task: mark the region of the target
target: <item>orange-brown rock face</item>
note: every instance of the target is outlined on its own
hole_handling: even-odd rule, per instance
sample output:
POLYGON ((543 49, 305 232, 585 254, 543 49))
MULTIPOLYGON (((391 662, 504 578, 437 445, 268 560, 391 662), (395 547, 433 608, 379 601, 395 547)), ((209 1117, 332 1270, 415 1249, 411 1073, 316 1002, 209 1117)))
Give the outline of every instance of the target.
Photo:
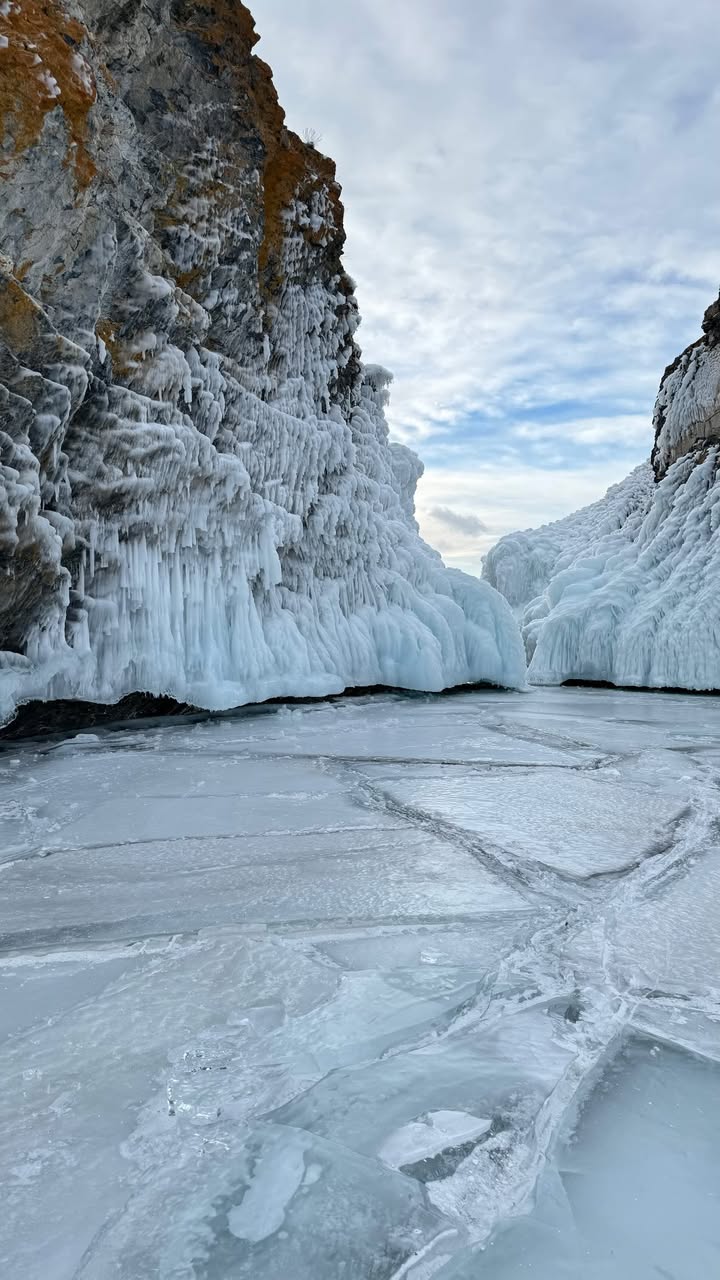
MULTIPOLYGON (((257 309, 283 284, 281 268, 287 213, 294 200, 321 193, 333 215, 324 229, 327 264, 341 274, 342 214, 334 164, 286 129, 268 66, 251 52, 258 40, 250 11, 236 0, 172 0, 171 4, 110 3, 106 0, 6 0, 0 12, 0 107, 5 142, 0 161, 11 198, 3 232, 3 251, 10 256, 15 276, 51 306, 65 289, 65 265, 88 218, 99 223, 97 205, 127 206, 154 243, 145 247, 165 275, 203 306, 212 291, 214 278, 238 249, 238 221, 252 222, 257 309), (39 225, 34 232, 27 201, 19 198, 40 181, 47 185, 54 198, 33 211, 39 225), (56 226, 42 226, 43 214, 50 221, 53 210, 56 226), (48 262, 51 233, 55 251, 48 262), (185 234, 189 217, 194 235, 185 234)), ((113 318, 99 314, 95 321, 107 329, 113 318)))
POLYGON ((97 95, 93 71, 83 52, 88 40, 88 30, 69 14, 57 0, 7 0, 4 13, 0 14, 0 34, 3 45, 0 84, 0 114, 7 143, 2 161, 3 167, 10 168, 13 159, 38 142, 47 113, 59 109, 62 113, 68 136, 67 162, 75 166, 78 181, 85 186, 95 171, 87 149, 87 117, 97 95))
MULTIPOLYGON (((258 38, 248 8, 229 0, 0 0, 0 111, 2 115, 0 249, 0 711, 21 697, 79 696, 107 702, 137 689, 207 704, 228 705, 277 693, 324 692, 351 684, 426 682, 429 688, 477 676, 479 647, 459 606, 454 634, 445 616, 453 590, 440 563, 419 541, 411 512, 416 463, 388 443, 383 414, 385 375, 364 371, 354 336, 358 321, 353 286, 343 267, 343 212, 333 163, 287 129, 268 66, 253 53, 258 38), (431 657, 428 669, 413 656, 425 632, 431 657), (387 616, 397 604, 388 657, 387 616)), ((487 676, 502 666, 493 640, 487 676)))

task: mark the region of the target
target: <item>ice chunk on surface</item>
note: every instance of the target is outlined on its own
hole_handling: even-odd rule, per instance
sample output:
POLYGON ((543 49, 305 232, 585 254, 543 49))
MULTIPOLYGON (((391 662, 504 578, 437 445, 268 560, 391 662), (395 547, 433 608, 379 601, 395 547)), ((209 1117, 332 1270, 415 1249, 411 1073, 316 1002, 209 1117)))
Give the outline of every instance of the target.
POLYGON ((492 1121, 486 1117, 481 1118, 462 1111, 441 1110, 436 1111, 409 1123, 392 1134, 380 1148, 379 1155, 383 1162, 394 1168, 401 1168, 436 1155, 447 1148, 452 1148, 478 1138, 491 1128, 492 1121))

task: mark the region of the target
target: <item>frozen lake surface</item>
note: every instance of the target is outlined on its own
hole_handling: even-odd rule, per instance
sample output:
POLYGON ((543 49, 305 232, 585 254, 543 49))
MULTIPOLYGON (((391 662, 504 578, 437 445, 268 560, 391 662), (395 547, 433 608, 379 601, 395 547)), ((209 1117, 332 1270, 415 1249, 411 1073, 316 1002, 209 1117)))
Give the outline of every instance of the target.
POLYGON ((0 1046, 1 1276, 14 1280, 512 1280, 704 1280, 720 1275, 720 701, 711 698, 579 689, 537 689, 528 694, 475 691, 438 697, 392 695, 256 709, 213 721, 182 720, 6 747, 0 753, 0 1046))

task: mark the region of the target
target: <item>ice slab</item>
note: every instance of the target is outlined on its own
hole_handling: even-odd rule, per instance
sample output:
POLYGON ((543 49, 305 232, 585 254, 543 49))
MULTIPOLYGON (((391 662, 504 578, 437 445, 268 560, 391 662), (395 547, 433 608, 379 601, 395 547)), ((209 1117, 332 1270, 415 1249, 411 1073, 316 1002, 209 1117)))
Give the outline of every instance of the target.
POLYGON ((351 972, 340 975, 336 994, 332 1002, 313 1010, 269 1038, 267 1052, 269 1059, 289 1062, 297 1075, 322 1077, 345 1066, 379 1061, 391 1048, 395 1054, 402 1047, 432 1040, 451 1025, 460 1013, 476 1002, 487 1003, 483 979, 475 968, 431 967, 417 970, 396 970, 385 974, 372 971, 351 972))
POLYGON ((163 750, 150 750, 141 738, 137 750, 105 749, 27 756, 22 769, 10 773, 7 780, 15 795, 0 808, 0 836, 4 836, 2 861, 39 851, 45 854, 56 849, 164 838, 302 830, 322 827, 366 827, 379 824, 377 817, 357 808, 347 796, 348 787, 321 769, 292 759, 273 764, 233 758, 208 759, 174 749, 170 740, 163 750))
POLYGON ((551 1171, 544 1183, 535 1215, 499 1234, 487 1250, 453 1264, 441 1273, 444 1280, 517 1280, 530 1274, 540 1280, 695 1280, 716 1275, 720 1267, 720 1170, 717 1154, 720 1137, 720 1068, 647 1040, 628 1044, 604 1076, 583 1110, 575 1136, 558 1154, 558 1175, 551 1171))
POLYGON ((138 947, 127 946, 122 948, 95 948, 83 951, 52 952, 46 955, 18 954, 0 957, 0 1041, 10 1034, 15 1034, 37 1023, 44 1023, 78 1004, 95 997, 117 978, 128 973, 142 962, 142 952, 138 947))
POLYGON ((399 925, 363 931, 359 930, 316 939, 314 948, 344 968, 359 970, 367 969, 384 971, 432 966, 465 965, 483 973, 495 968, 516 949, 524 947, 545 918, 545 913, 524 911, 520 913, 504 912, 495 916, 487 914, 475 923, 435 924, 416 924, 412 927, 399 925))
MULTIPOLYGON (((203 753, 209 749, 214 756, 261 757, 361 760, 411 760, 493 762, 498 760, 529 765, 574 763, 595 758, 598 754, 592 747, 569 752, 562 743, 544 742, 498 725, 513 698, 519 698, 519 709, 527 704, 528 694, 496 694, 490 689, 481 695, 456 693, 449 699, 416 695, 380 695, 374 698, 355 698, 332 705, 312 704, 246 713, 241 717, 198 724, 178 734, 175 742, 184 752, 203 753)), ((156 742, 152 729, 146 735, 149 742, 156 742)))
POLYGON ((632 1020, 634 1030, 655 1042, 687 1051, 697 1057, 716 1063, 720 1068, 720 1010, 715 1002, 680 1000, 657 993, 636 1006, 632 1020))
POLYGON ((690 749, 717 746, 717 700, 711 697, 636 691, 629 697, 627 692, 612 689, 574 688, 544 689, 537 687, 523 705, 512 699, 498 709, 498 723, 512 733, 537 733, 541 738, 562 748, 563 743, 609 753, 653 749, 690 749))
POLYGON ((211 836, 61 852, 52 857, 17 861, 0 876, 0 905, 5 945, 42 945, 77 938, 113 939, 192 930, 226 924, 319 927, 333 921, 428 921, 447 918, 473 919, 488 913, 529 909, 525 898, 490 875, 471 855, 447 842, 399 825, 395 826, 255 838, 236 837, 219 841, 211 836))
POLYGON ((375 784, 402 805, 405 816, 409 808, 463 828, 525 860, 535 861, 580 878, 628 867, 641 860, 667 837, 667 826, 678 814, 678 798, 658 794, 654 788, 598 773, 582 773, 540 768, 515 776, 499 770, 488 773, 453 769, 439 772, 429 766, 423 771, 415 767, 411 773, 375 774, 375 784))
POLYGON ((673 878, 647 900, 633 901, 619 916, 613 940, 613 962, 626 981, 638 989, 655 989, 680 995, 705 994, 715 999, 720 998, 720 844, 698 852, 684 870, 685 874, 673 878))
POLYGON ((334 796, 329 791, 297 792, 290 795, 272 791, 267 785, 262 805, 249 803, 246 795, 197 794, 191 797, 123 796, 100 802, 90 813, 63 826, 54 844, 54 848, 92 847, 99 843, 112 845, 164 840, 175 837, 180 839, 224 837, 263 834, 283 836, 310 831, 349 831, 390 825, 376 815, 353 806, 345 796, 334 796))

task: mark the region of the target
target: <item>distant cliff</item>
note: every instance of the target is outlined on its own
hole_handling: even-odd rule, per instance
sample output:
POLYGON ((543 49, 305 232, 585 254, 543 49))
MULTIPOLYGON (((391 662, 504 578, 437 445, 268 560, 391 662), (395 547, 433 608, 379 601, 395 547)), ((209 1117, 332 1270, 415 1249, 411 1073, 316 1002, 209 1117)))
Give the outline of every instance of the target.
POLYGON ((361 365, 353 284, 343 267, 343 211, 333 163, 286 128, 267 65, 252 53, 257 37, 249 10, 234 0, 8 0, 0 6, 0 111, 2 118, 0 237, 0 715, 27 698, 79 697, 108 703, 139 689, 214 708, 275 695, 322 693, 380 683, 434 689, 470 680, 523 683, 522 647, 504 602, 485 585, 451 572, 419 538, 413 516, 413 491, 421 467, 408 451, 388 444, 384 414, 389 375, 361 365))
POLYGON ((597 503, 552 525, 502 538, 487 556, 483 576, 506 595, 521 618, 531 681, 546 684, 575 679, 644 687, 720 690, 720 300, 706 310, 702 335, 664 371, 654 410, 655 441, 650 464, 638 469, 597 503))

